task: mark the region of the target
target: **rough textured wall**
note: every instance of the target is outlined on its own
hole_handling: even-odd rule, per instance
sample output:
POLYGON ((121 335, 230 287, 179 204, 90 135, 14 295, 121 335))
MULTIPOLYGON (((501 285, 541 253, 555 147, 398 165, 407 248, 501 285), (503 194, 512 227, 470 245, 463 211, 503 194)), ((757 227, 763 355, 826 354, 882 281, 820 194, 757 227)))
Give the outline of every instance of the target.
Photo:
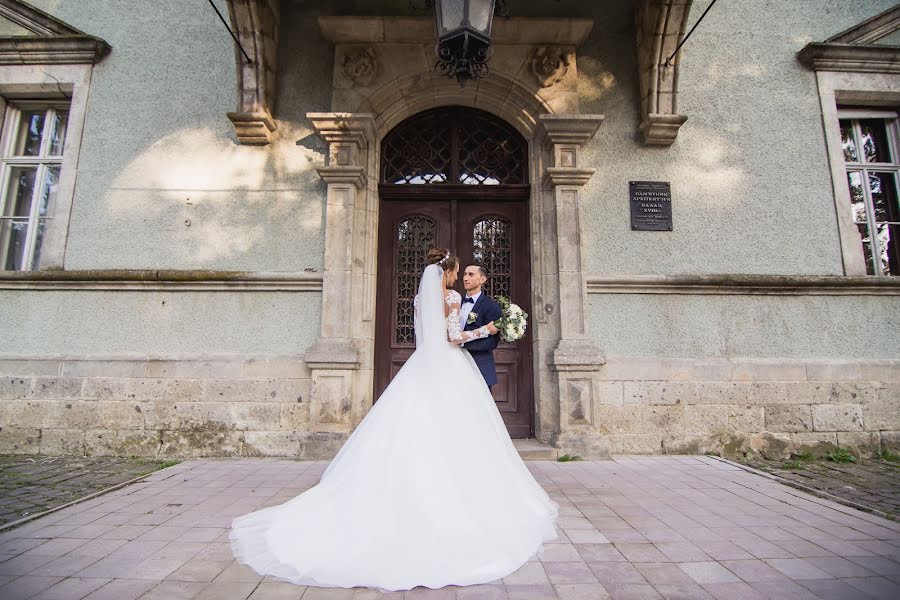
MULTIPOLYGON (((294 36, 284 36, 281 71, 288 74, 280 83, 282 114, 276 109, 277 128, 274 143, 264 147, 239 146, 226 112, 236 110, 234 47, 230 36, 208 3, 167 0, 153 3, 123 2, 42 0, 33 4, 78 28, 105 39, 114 49, 94 70, 79 165, 66 260, 66 269, 147 268, 271 271, 297 271, 322 265, 324 189, 313 167, 321 152, 296 143, 311 132, 301 119, 306 110, 325 110, 323 89, 331 82, 330 68, 320 60, 330 49, 318 35, 314 21, 292 24, 294 36)), ((220 10, 227 14, 224 0, 216 0, 220 10)))
POLYGON ((589 299, 589 328, 599 345, 611 356, 724 358, 733 357, 762 358, 833 358, 837 359, 900 358, 900 346, 897 342, 900 320, 897 296, 824 296, 627 294, 590 294, 589 299))
MULTIPOLYGON (((892 6, 890 0, 814 0, 802 2, 728 2, 715 5, 683 48, 679 87, 679 112, 688 116, 673 147, 646 147, 638 140, 639 104, 632 1, 595 2, 595 26, 589 40, 579 49, 578 62, 582 112, 605 113, 606 119, 585 156, 597 173, 584 189, 583 211, 588 273, 608 275, 715 273, 842 274, 830 176, 814 75, 796 60, 796 53, 808 42, 822 40, 892 6), (628 180, 668 180, 672 182, 674 232, 632 232, 629 225, 628 180)), ((692 6, 689 27, 700 17, 710 0, 699 0, 692 6)))
POLYGON ((0 323, 16 325, 2 327, 4 347, 0 355, 112 355, 135 354, 148 355, 257 354, 302 354, 318 337, 321 294, 314 292, 217 291, 213 292, 39 291, 2 290, 0 294, 0 323))

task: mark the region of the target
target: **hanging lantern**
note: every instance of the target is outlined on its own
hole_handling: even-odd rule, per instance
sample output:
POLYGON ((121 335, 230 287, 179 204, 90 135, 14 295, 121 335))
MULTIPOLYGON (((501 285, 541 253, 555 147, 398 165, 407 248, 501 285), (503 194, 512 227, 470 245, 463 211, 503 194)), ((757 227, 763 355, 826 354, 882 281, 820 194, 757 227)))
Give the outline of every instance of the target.
POLYGON ((437 62, 434 69, 448 78, 456 78, 462 88, 468 80, 484 77, 488 72, 487 62, 490 56, 491 46, 490 39, 495 0, 434 0, 437 35, 437 62))

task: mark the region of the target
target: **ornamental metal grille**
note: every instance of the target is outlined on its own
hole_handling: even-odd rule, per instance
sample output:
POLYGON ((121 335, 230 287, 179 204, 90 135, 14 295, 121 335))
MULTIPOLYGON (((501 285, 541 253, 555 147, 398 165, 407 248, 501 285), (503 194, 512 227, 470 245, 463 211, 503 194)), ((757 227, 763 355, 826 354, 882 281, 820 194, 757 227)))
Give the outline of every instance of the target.
POLYGON ((395 342, 399 344, 415 344, 414 321, 414 307, 413 303, 419 279, 426 265, 425 261, 428 251, 435 246, 436 232, 436 225, 433 220, 423 216, 412 216, 399 222, 396 232, 396 292, 397 296, 396 311, 395 342))
POLYGON ((527 143, 517 131, 499 118, 480 110, 460 107, 442 107, 420 113, 403 121, 386 136, 382 143, 382 184, 438 184, 459 183, 477 185, 527 184, 526 169, 527 143))
POLYGON ((486 268, 489 276, 484 291, 493 298, 500 296, 510 297, 511 252, 512 248, 511 222, 501 218, 488 218, 479 221, 475 224, 473 234, 473 257, 475 262, 480 264, 486 268))

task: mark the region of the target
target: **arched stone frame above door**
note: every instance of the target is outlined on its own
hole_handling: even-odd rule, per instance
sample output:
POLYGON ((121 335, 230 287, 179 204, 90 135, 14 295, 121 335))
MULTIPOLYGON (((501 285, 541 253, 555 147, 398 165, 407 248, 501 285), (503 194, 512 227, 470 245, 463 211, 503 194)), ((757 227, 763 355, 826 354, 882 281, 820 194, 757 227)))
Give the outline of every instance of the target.
POLYGON ((495 23, 490 75, 461 88, 456 82, 435 74, 428 52, 434 52, 431 20, 415 18, 320 17, 322 32, 336 44, 332 112, 306 114, 319 136, 328 143, 327 162, 317 170, 327 184, 325 258, 321 339, 304 355, 313 377, 311 428, 317 431, 351 431, 371 406, 374 370, 375 294, 380 139, 400 121, 423 110, 448 105, 471 106, 491 113, 510 123, 529 141, 530 219, 532 258, 532 329, 535 342, 536 437, 555 444, 562 435, 592 422, 593 390, 591 373, 605 363, 604 352, 588 337, 585 325, 586 283, 582 267, 579 192, 595 171, 580 163, 580 151, 601 125, 603 116, 578 113, 576 48, 591 31, 591 19, 514 19, 495 23))

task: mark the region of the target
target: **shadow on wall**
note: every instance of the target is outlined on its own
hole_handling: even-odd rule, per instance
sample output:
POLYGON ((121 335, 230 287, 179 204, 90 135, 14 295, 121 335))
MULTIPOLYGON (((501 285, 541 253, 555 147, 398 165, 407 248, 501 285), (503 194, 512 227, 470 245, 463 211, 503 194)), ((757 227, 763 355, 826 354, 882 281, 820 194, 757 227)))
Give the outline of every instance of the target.
MULTIPOLYGON (((198 267, 225 262, 251 254, 256 246, 269 250, 271 235, 288 235, 292 238, 320 237, 323 229, 324 188, 314 168, 324 160, 321 147, 300 145, 295 141, 307 130, 279 121, 277 135, 267 147, 240 146, 233 138, 224 138, 210 127, 183 130, 164 136, 143 150, 120 171, 105 194, 104 203, 112 220, 130 222, 123 228, 139 234, 143 247, 170 248, 165 254, 149 251, 158 257, 155 263, 176 261, 175 268, 198 267), (185 254, 180 257, 170 251, 179 246, 185 254), (150 225, 141 228, 136 218, 150 225)), ((144 253, 134 247, 133 256, 144 253)))

